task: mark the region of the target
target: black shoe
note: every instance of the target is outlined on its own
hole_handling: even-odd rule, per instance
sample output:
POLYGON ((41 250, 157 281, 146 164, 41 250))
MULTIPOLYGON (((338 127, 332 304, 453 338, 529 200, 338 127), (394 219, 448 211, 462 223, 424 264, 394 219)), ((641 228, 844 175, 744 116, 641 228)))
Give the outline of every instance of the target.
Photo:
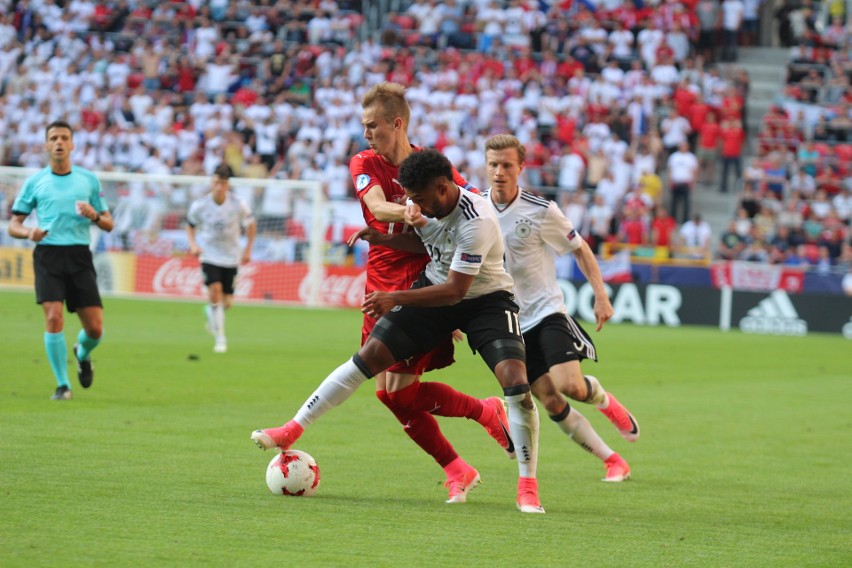
POLYGON ((66 386, 58 386, 54 394, 51 398, 51 400, 70 400, 72 397, 72 393, 70 388, 66 386))
POLYGON ((80 385, 84 388, 89 388, 93 381, 93 366, 91 360, 80 360, 78 356, 78 344, 75 344, 73 348, 74 355, 77 362, 77 374, 80 385))

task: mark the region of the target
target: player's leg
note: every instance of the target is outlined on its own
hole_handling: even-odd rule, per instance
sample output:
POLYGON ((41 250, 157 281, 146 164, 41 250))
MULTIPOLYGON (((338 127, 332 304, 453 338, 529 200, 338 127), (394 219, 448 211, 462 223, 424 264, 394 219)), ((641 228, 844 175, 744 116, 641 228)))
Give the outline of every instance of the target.
POLYGON ((66 282, 62 269, 65 265, 62 253, 55 247, 37 246, 33 254, 36 300, 42 307, 45 319, 45 329, 43 339, 47 358, 58 385, 52 400, 68 400, 72 397, 67 368, 67 346, 64 335, 64 302, 66 298, 66 282))
POLYGON ((456 304, 453 308, 453 316, 457 319, 455 327, 467 333, 468 342, 472 349, 479 354, 495 375, 503 390, 508 407, 509 428, 517 456, 519 473, 517 499, 516 504, 521 511, 527 513, 544 513, 539 500, 536 473, 538 450, 539 417, 536 405, 532 398, 526 372, 526 354, 517 316, 518 308, 512 299, 512 294, 499 292, 456 304))
POLYGON ((280 427, 254 431, 250 438, 262 449, 278 448, 282 450, 289 449, 302 434, 305 428, 317 420, 329 410, 345 402, 363 382, 391 366, 396 360, 387 346, 379 340, 371 337, 357 353, 327 376, 314 392, 308 398, 292 420, 280 427))
POLYGON ((225 332, 225 314, 232 304, 234 291, 234 283, 237 272, 236 268, 218 267, 218 282, 213 283, 209 288, 214 317, 216 342, 214 348, 214 352, 223 353, 227 351, 227 342, 225 332))
POLYGON ((599 458, 604 464, 607 470, 604 480, 613 482, 626 480, 629 476, 629 465, 603 441, 586 418, 567 403, 561 393, 557 391, 549 374, 544 374, 533 381, 531 387, 533 395, 544 405, 551 420, 570 438, 582 448, 599 458))
POLYGON ((597 378, 591 375, 583 375, 579 361, 575 360, 551 368, 551 376, 557 389, 571 399, 595 405, 601 413, 607 417, 626 440, 633 442, 637 440, 640 434, 638 423, 634 417, 611 393, 606 391, 597 378))
POLYGON ((376 377, 376 396, 394 415, 403 426, 404 432, 442 467, 447 477, 445 486, 449 488, 448 503, 463 503, 469 491, 479 483, 480 479, 479 473, 459 456, 450 442, 446 439, 433 415, 423 410, 416 410, 399 404, 388 392, 391 388, 406 390, 412 383, 420 383, 417 375, 398 373, 379 373, 376 377))
MULTIPOLYGON (((557 391, 574 400, 596 405, 601 412, 614 424, 621 435, 630 442, 635 441, 639 436, 638 424, 630 412, 605 390, 596 377, 582 374, 580 363, 583 359, 597 360, 597 351, 591 338, 573 317, 556 314, 545 318, 542 323, 540 342, 551 378, 556 387, 557 391)), ((539 374, 543 374, 546 369, 539 369, 539 374)))
POLYGON ((44 342, 46 354, 57 383, 57 388, 53 400, 66 400, 71 398, 71 389, 68 377, 67 360, 67 348, 64 333, 63 301, 44 301, 42 307, 45 317, 45 323, 44 342))
POLYGON ((103 337, 103 310, 101 306, 76 307, 76 312, 80 320, 82 327, 77 336, 77 340, 74 346, 74 355, 77 362, 77 373, 80 384, 85 388, 89 388, 93 381, 94 372, 90 353, 100 344, 103 337))
MULTIPOLYGON (((514 458, 514 447, 508 431, 508 421, 502 401, 496 397, 481 400, 456 390, 447 384, 432 381, 420 382, 418 374, 388 372, 388 395, 395 405, 415 411, 422 411, 443 417, 462 417, 476 421, 483 426, 491 437, 495 439, 510 458, 514 458)), ((437 352, 440 347, 426 355, 427 359, 437 352)), ((452 344, 450 339, 449 347, 452 353, 452 344)))
MULTIPOLYGON (((515 443, 519 472, 517 506, 524 513, 543 513, 544 510, 539 501, 536 475, 538 452, 539 418, 537 408, 530 394, 530 387, 526 381, 524 361, 516 358, 502 360, 494 366, 494 372, 503 389, 508 408, 510 434, 515 443)), ((485 352, 488 350, 496 350, 494 346, 485 345, 481 352, 484 358, 493 356, 485 352)), ((519 344, 517 349, 522 350, 523 346, 519 344)))
POLYGON ((68 263, 75 263, 73 275, 68 284, 66 305, 69 312, 76 313, 81 323, 82 329, 78 332, 77 339, 74 345, 74 355, 77 362, 77 377, 82 387, 87 388, 92 385, 94 372, 91 360, 91 353, 101 342, 103 335, 103 307, 97 284, 97 279, 90 250, 86 247, 76 248, 69 255, 68 263))

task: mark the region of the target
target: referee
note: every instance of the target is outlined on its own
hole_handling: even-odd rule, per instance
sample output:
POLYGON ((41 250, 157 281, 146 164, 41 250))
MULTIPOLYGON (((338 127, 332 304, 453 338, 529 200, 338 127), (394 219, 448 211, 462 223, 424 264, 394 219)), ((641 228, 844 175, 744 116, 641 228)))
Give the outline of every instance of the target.
POLYGON ((91 171, 71 165, 71 153, 74 148, 72 127, 65 121, 55 121, 47 126, 45 148, 49 155, 50 165, 27 179, 13 205, 8 232, 13 237, 37 243, 33 254, 37 303, 42 305, 46 327, 44 338, 46 353, 58 385, 52 400, 68 400, 72 398, 67 366, 67 347, 64 335, 63 301, 71 313, 76 312, 82 324, 74 349, 79 383, 87 389, 93 381, 93 369, 90 357, 91 351, 100 343, 103 332, 103 310, 90 248, 90 224, 108 232, 113 229, 113 220, 102 194, 100 183, 91 171), (34 211, 37 216, 38 227, 25 227, 22 222, 34 211))

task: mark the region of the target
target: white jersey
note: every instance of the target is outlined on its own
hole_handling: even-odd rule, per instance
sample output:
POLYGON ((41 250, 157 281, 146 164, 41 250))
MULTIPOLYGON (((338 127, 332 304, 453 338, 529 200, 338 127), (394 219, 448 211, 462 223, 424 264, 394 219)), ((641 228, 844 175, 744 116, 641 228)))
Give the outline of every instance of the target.
POLYGON ((425 275, 434 284, 446 283, 450 270, 475 276, 473 282, 464 299, 474 298, 498 291, 512 291, 513 281, 503 264, 504 246, 498 222, 491 208, 480 195, 460 188, 459 202, 449 215, 440 219, 429 218, 426 225, 416 229, 432 260, 426 267, 425 275))
POLYGON ((239 266, 241 256, 240 239, 241 229, 251 224, 254 219, 251 209, 243 200, 228 192, 221 206, 214 201, 212 194, 208 194, 194 201, 188 210, 187 219, 190 225, 196 229, 196 238, 201 251, 200 258, 201 262, 227 268, 235 268, 239 266))
POLYGON ((546 317, 555 313, 567 313, 562 292, 557 282, 555 258, 578 249, 582 244, 582 238, 575 230, 572 224, 563 214, 555 202, 538 197, 521 189, 513 202, 500 212, 491 199, 489 188, 483 194, 498 219, 505 243, 505 256, 506 266, 515 283, 516 301, 521 309, 519 314, 522 333, 526 333, 546 317))

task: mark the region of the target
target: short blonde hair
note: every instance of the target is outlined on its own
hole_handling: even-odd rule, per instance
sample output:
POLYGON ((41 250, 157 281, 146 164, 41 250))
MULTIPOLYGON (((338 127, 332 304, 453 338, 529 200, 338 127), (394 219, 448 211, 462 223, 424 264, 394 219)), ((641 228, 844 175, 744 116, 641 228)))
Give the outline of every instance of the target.
POLYGON ((375 105, 379 105, 380 111, 380 116, 390 123, 397 117, 402 118, 405 127, 407 128, 410 118, 410 107, 405 97, 405 92, 406 88, 402 84, 390 82, 384 82, 373 86, 363 95, 361 103, 362 108, 366 109, 375 105))
POLYGON ((524 146, 517 137, 510 134, 498 134, 491 137, 486 141, 485 148, 486 152, 490 150, 501 150, 514 148, 517 152, 519 163, 523 164, 525 161, 525 157, 526 151, 524 146))

